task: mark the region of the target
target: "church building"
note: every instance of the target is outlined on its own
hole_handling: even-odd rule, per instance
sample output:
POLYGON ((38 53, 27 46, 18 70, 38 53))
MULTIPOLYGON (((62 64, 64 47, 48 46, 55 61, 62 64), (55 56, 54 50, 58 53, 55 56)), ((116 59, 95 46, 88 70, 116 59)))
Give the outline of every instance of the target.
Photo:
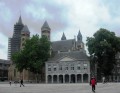
MULTIPOLYGON (((79 30, 77 37, 77 42, 75 38, 73 39, 67 39, 64 33, 63 34, 60 41, 57 41, 51 42, 51 56, 52 56, 46 63, 45 67, 46 83, 78 83, 89 82, 90 78, 90 64, 89 59, 84 48, 84 44, 82 40, 82 36, 80 31, 79 30)), ((46 35, 50 41, 50 36, 51 30, 47 22, 45 22, 42 27, 41 30, 41 35, 46 35)))
MULTIPOLYGON (((82 35, 80 31, 78 31, 77 40, 75 38, 71 39, 67 39, 64 33, 63 34, 61 38, 61 40, 52 42, 50 37, 52 32, 51 29, 48 24, 46 20, 45 22, 41 28, 41 36, 46 36, 51 43, 50 52, 51 57, 49 58, 47 62, 45 62, 45 82, 48 83, 78 83, 89 82, 90 78, 90 65, 89 58, 86 53, 82 39, 82 35)), ((9 39, 9 45, 8 50, 9 54, 8 59, 11 59, 11 55, 14 53, 23 49, 25 40, 29 38, 30 36, 30 32, 26 24, 25 26, 22 22, 21 15, 18 21, 14 26, 14 30, 13 37, 9 39), (17 42, 17 43, 15 42, 16 40, 17 42)), ((30 71, 25 70, 20 74, 15 67, 14 63, 10 65, 8 75, 9 76, 9 80, 18 80, 22 77, 24 81, 34 81, 35 79, 34 73, 28 72, 30 71)))

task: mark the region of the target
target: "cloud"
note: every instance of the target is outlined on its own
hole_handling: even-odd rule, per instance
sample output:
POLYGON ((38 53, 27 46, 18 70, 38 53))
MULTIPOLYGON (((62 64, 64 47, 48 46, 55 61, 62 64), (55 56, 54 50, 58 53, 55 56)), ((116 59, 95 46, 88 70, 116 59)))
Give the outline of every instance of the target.
POLYGON ((120 7, 119 5, 120 1, 116 0, 117 1, 113 1, 103 0, 105 1, 97 0, 18 0, 9 0, 11 1, 5 0, 1 0, 0 3, 0 16, 1 14, 0 21, 1 19, 0 26, 0 33, 3 35, 0 38, 5 37, 2 39, 5 39, 6 43, 3 43, 3 41, 0 42, 0 45, 5 46, 4 50, 3 47, 0 47, 0 52, 7 55, 7 47, 8 37, 12 37, 14 28, 14 24, 17 22, 20 15, 22 16, 23 23, 27 25, 32 35, 35 34, 41 34, 41 27, 43 24, 45 20, 47 20, 49 25, 51 28, 51 33, 52 41, 60 40, 63 33, 64 32, 68 40, 69 39, 73 39, 75 34, 76 37, 77 35, 79 30, 80 30, 83 36, 83 40, 86 44, 86 37, 91 36, 100 28, 105 28, 111 31, 113 31, 117 34, 120 34, 119 32, 120 16, 120 7))

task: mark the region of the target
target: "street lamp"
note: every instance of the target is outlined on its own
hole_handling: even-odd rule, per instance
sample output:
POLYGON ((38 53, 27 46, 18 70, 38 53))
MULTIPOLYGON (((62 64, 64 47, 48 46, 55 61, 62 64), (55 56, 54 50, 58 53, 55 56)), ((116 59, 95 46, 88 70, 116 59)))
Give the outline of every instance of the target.
POLYGON ((98 63, 97 59, 98 59, 96 55, 94 54, 90 57, 92 57, 92 61, 94 64, 93 63, 94 67, 94 72, 93 70, 94 74, 94 75, 96 78, 97 80, 97 67, 98 63))

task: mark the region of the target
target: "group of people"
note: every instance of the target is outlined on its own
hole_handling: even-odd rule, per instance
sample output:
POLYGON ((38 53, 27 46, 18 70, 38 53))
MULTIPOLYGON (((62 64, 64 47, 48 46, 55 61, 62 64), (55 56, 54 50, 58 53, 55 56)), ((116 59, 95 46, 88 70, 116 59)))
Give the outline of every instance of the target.
MULTIPOLYGON (((23 86, 24 88, 23 79, 21 79, 20 82, 20 87, 23 86)), ((9 83, 11 87, 11 82, 12 84, 11 79, 9 82, 9 83)), ((17 81, 14 81, 15 84, 17 84, 17 81)))
MULTIPOLYGON (((93 76, 90 80, 90 84, 92 87, 92 91, 95 92, 95 86, 97 83, 95 76, 94 78, 93 76)), ((23 79, 21 79, 20 82, 20 87, 23 86, 24 88, 23 79)), ((103 79, 103 83, 105 83, 105 77, 101 78, 103 79)), ((9 83, 11 87, 11 80, 9 83)), ((16 81, 13 83, 18 83, 16 81)))

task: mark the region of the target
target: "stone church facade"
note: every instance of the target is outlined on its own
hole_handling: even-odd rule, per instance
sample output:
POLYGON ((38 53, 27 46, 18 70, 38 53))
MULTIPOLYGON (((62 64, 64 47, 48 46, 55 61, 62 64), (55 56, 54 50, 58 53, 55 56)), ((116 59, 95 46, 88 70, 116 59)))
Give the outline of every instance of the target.
MULTIPOLYGON (((64 33, 63 34, 60 41, 56 41, 52 42, 51 40, 51 45, 50 54, 51 56, 47 62, 45 62, 45 82, 48 83, 78 83, 89 82, 90 78, 90 64, 89 59, 84 48, 84 44, 82 40, 82 35, 80 31, 78 31, 77 40, 75 38, 73 39, 67 39, 64 33)), ((9 66, 9 70, 8 74, 9 80, 20 80, 22 77, 24 81, 33 81, 35 80, 35 76, 34 73, 32 73, 24 69, 22 73, 19 73, 15 67, 15 64, 11 64, 10 68, 9 66)), ((30 36, 30 32, 27 26, 22 23, 22 21, 21 17, 20 17, 17 23, 16 22, 14 29, 16 26, 17 32, 20 32, 17 30, 21 30, 19 31, 21 32, 16 34, 21 34, 17 36, 20 36, 19 48, 17 49, 21 49, 17 51, 19 51, 22 49, 23 49, 26 38, 27 40, 30 36), (19 29, 17 27, 19 27, 21 24, 23 28, 19 29)), ((46 20, 41 28, 41 36, 45 36, 50 40, 51 33, 51 29, 48 24, 46 20)), ((12 47, 9 47, 9 52, 11 48, 12 50, 12 47)), ((15 29, 14 33, 16 33, 16 31, 15 29)), ((13 37, 15 41, 16 38, 13 37)), ((12 55, 8 56, 11 57, 11 56, 12 55)), ((11 40, 12 42, 12 39, 11 40)), ((11 46, 11 43, 10 44, 11 46)))
MULTIPOLYGON (((90 78, 90 64, 88 56, 86 54, 84 47, 84 43, 82 41, 82 36, 80 31, 79 30, 77 37, 77 41, 74 37, 74 39, 66 39, 66 37, 64 33, 63 34, 60 41, 57 41, 51 42, 51 55, 52 57, 47 61, 45 65, 46 83, 78 83, 89 82, 90 78)), ((43 28, 46 28, 44 32, 42 29, 42 36, 43 34, 47 36, 50 41, 50 30, 51 30, 47 22, 45 22, 43 26, 43 28), (49 36, 48 34, 49 31, 49 36)))

